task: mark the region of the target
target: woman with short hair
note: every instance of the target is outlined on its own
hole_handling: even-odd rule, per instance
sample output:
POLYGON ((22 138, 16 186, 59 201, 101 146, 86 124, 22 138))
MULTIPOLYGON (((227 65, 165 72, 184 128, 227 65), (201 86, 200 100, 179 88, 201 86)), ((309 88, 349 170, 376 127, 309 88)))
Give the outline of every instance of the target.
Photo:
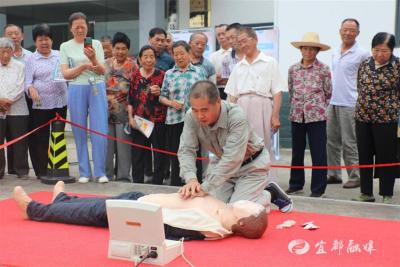
MULTIPOLYGON (((129 134, 124 132, 124 127, 128 122, 127 104, 128 105, 127 99, 130 87, 131 80, 135 72, 138 68, 134 60, 129 57, 130 41, 129 37, 125 33, 117 32, 113 37, 112 42, 113 52, 113 56, 105 61, 106 73, 107 96, 109 115, 108 120, 109 136, 128 141, 132 140, 129 134)), ((109 179, 113 179, 115 166, 117 166, 116 181, 130 181, 130 177, 129 173, 131 166, 131 145, 109 139, 108 144, 106 164, 106 172, 109 179), (116 155, 114 166, 114 154, 116 155)))
MULTIPOLYGON (((358 91, 358 97, 355 110, 356 130, 356 135, 360 165, 373 164, 393 163, 398 161, 397 156, 397 122, 399 118, 400 102, 399 94, 400 80, 400 60, 393 53, 395 45, 395 39, 394 35, 384 32, 379 32, 373 37, 372 44, 372 56, 362 63, 359 68, 357 85, 358 91)), ((373 177, 379 178, 379 195, 383 195, 383 203, 392 203, 393 190, 395 179, 400 176, 400 166, 392 166, 394 167, 372 168, 360 168, 360 175, 361 195, 355 200, 367 202, 374 202, 373 189, 373 177)))
MULTIPOLYGON (((94 40, 86 39, 87 43, 84 46, 85 38, 87 37, 89 25, 86 15, 81 12, 75 12, 69 18, 69 28, 74 38, 61 44, 60 50, 61 56, 61 71, 65 79, 69 80, 68 93, 68 109, 69 107, 72 122, 87 128, 87 122, 88 116, 90 121, 90 129, 106 135, 108 132, 108 125, 107 121, 108 115, 106 92, 104 80, 104 53, 100 41, 94 40)), ((87 139, 87 131, 74 126, 72 128, 76 145, 79 165, 80 183, 85 183, 89 182, 92 175, 89 159, 87 139)), ((100 183, 105 183, 109 181, 105 172, 105 165, 107 149, 107 138, 90 132, 90 136, 92 143, 92 156, 94 168, 94 178, 100 183)))
MULTIPOLYGON (((35 53, 27 60, 26 65, 25 85, 27 94, 32 101, 32 109, 30 119, 31 127, 34 129, 44 124, 55 117, 57 113, 66 119, 67 109, 67 85, 65 81, 55 81, 52 76, 53 72, 59 62, 59 51, 52 49, 53 40, 50 28, 47 24, 39 24, 34 27, 32 33, 36 48, 35 53)), ((50 125, 40 129, 32 134, 32 155, 31 160, 36 176, 39 178, 47 175, 48 151, 49 147, 50 125)))
MULTIPOLYGON (((166 139, 165 135, 166 131, 165 121, 166 115, 166 107, 159 102, 160 91, 164 78, 164 72, 156 67, 156 52, 154 48, 148 45, 144 45, 141 49, 138 56, 140 67, 133 75, 130 89, 129 104, 129 121, 132 128, 132 133, 133 142, 137 144, 149 147, 151 146, 155 149, 166 150, 166 139), (150 121, 154 123, 154 127, 151 134, 148 138, 136 128, 135 115, 150 121)), ((132 173, 133 181, 137 183, 144 183, 145 154, 146 150, 139 147, 132 147, 132 173)), ((154 164, 154 172, 152 184, 163 184, 164 176, 164 171, 167 158, 164 154, 157 152, 153 152, 154 164)))

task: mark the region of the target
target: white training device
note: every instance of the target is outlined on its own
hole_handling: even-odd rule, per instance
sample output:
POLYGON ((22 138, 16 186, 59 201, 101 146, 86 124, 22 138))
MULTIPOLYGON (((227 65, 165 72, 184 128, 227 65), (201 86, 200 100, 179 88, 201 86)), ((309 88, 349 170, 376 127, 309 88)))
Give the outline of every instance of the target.
POLYGON ((159 205, 141 202, 133 200, 117 200, 111 199, 106 201, 106 205, 109 227, 110 237, 108 251, 109 258, 139 262, 151 252, 153 256, 157 256, 153 258, 147 258, 142 262, 157 265, 165 265, 177 257, 181 254, 181 242, 179 241, 165 239, 164 226, 162 216, 162 209, 159 205))

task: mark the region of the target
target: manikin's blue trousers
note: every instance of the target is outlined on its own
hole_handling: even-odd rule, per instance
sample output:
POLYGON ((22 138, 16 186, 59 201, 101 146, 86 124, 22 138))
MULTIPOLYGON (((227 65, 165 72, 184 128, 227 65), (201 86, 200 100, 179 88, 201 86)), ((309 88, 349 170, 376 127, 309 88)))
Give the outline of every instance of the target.
MULTIPOLYGON (((108 107, 106 95, 106 91, 104 82, 97 83, 97 92, 93 92, 93 87, 89 85, 78 85, 70 84, 68 94, 68 106, 72 122, 79 124, 87 128, 87 120, 89 115, 90 124, 89 128, 96 131, 104 134, 108 134, 108 107)), ((81 177, 86 177, 90 178, 92 175, 89 159, 87 137, 86 131, 76 127, 72 127, 72 129, 74 136, 79 164, 79 172, 81 177)), ((106 175, 105 170, 105 164, 107 149, 107 139, 94 133, 90 133, 90 136, 92 144, 92 156, 94 167, 94 177, 97 178, 106 175)))
POLYGON ((43 204, 32 200, 28 205, 27 212, 28 216, 31 220, 38 221, 58 222, 60 223, 82 225, 105 227, 107 227, 108 223, 106 209, 106 199, 115 199, 136 200, 145 195, 140 192, 132 192, 124 193, 114 197, 108 198, 79 198, 75 196, 70 196, 62 192, 58 194, 53 203, 49 204, 43 204))

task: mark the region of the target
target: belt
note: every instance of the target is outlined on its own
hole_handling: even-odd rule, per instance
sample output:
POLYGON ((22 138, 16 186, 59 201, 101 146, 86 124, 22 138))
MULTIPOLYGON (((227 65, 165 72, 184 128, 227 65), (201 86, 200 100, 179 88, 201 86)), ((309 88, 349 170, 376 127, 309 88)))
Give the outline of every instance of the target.
POLYGON ((254 160, 262 153, 263 149, 261 149, 244 161, 243 161, 241 166, 247 165, 248 164, 254 160))

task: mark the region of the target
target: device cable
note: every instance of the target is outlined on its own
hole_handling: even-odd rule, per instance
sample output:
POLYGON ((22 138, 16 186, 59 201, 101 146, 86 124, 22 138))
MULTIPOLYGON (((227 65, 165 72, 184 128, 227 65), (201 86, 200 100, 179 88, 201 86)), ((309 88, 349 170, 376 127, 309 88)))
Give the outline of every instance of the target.
POLYGON ((157 258, 158 256, 157 252, 153 251, 150 251, 147 255, 143 256, 143 257, 139 262, 134 265, 134 267, 137 267, 147 259, 152 258, 157 258))
POLYGON ((194 267, 194 265, 185 257, 184 252, 184 245, 183 247, 184 238, 182 238, 180 239, 181 245, 181 254, 184 260, 192 267, 194 267))

